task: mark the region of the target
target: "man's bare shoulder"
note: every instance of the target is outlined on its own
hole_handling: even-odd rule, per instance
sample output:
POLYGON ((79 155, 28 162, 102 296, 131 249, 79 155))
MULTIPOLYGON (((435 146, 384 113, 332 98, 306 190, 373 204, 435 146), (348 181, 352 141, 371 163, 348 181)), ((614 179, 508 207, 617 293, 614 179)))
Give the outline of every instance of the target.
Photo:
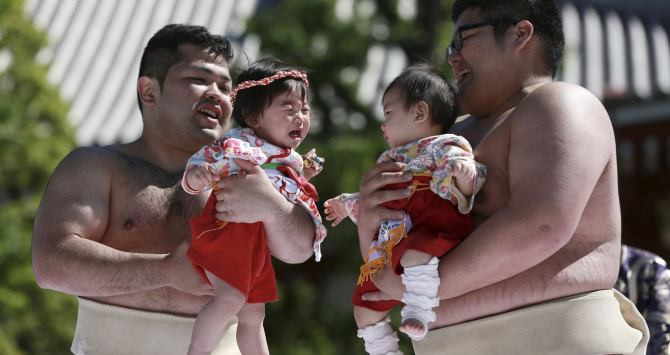
POLYGON ((604 107, 597 97, 585 88, 574 84, 563 82, 552 82, 537 86, 531 89, 528 94, 517 106, 512 114, 515 121, 536 120, 550 120, 557 119, 563 121, 583 121, 586 117, 591 122, 598 122, 609 125, 610 123, 609 117, 604 107))
POLYGON ((531 89, 526 98, 519 103, 518 108, 525 107, 558 108, 566 110, 582 110, 587 107, 594 108, 603 108, 602 104, 595 95, 581 86, 565 82, 551 82, 541 85, 539 85, 531 89))
POLYGON ((123 156, 117 146, 106 146, 102 147, 78 147, 73 150, 62 160, 57 169, 58 170, 73 168, 85 168, 88 170, 105 170, 112 169, 123 160, 123 156))
POLYGON ((60 232, 61 237, 73 234, 83 235, 92 240, 100 240, 104 234, 108 217, 111 186, 117 176, 116 172, 120 169, 120 155, 116 152, 105 147, 79 147, 70 152, 59 164, 52 175, 44 193, 35 222, 35 235, 43 239, 51 239, 60 232))
POLYGON ((51 177, 49 184, 52 188, 54 184, 62 186, 70 186, 78 184, 90 184, 93 180, 100 184, 109 179, 123 168, 126 158, 119 146, 105 146, 103 147, 78 147, 71 151, 58 165, 51 177))

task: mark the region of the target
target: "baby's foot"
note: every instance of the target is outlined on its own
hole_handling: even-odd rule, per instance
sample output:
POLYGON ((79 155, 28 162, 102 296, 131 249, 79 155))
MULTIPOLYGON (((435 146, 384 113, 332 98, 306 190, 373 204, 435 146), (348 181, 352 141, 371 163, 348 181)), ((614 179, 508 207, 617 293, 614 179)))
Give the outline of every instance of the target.
POLYGON ((399 325, 399 330, 406 334, 411 338, 415 340, 420 340, 424 338, 427 332, 427 328, 425 324, 418 320, 413 318, 407 318, 399 325))

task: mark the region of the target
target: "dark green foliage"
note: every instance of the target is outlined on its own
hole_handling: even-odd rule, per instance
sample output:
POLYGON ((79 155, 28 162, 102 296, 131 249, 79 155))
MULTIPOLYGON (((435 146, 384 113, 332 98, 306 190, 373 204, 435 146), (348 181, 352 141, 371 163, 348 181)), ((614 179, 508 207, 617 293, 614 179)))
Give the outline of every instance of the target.
POLYGON ((74 147, 73 133, 66 120, 67 106, 60 98, 57 89, 46 82, 46 67, 35 62, 36 53, 46 44, 46 37, 36 30, 24 13, 22 0, 0 0, 0 52, 3 59, 11 58, 9 65, 0 69, 0 167, 0 261, 0 353, 9 355, 18 354, 67 354, 74 327, 76 311, 74 298, 38 288, 32 275, 30 245, 34 218, 40 196, 52 171, 65 154, 74 147))

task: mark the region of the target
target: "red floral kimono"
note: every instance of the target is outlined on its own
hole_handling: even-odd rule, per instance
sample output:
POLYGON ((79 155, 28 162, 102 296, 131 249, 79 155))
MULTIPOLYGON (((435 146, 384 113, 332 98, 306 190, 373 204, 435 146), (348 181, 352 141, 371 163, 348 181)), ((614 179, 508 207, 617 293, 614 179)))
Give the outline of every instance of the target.
MULTIPOLYGON (((206 270, 237 289, 247 297, 247 303, 264 303, 278 300, 276 281, 265 234, 263 223, 235 223, 221 222, 215 218, 216 195, 212 192, 201 214, 190 220, 192 243, 187 254, 192 263, 203 279, 207 282, 206 270)), ((271 181, 287 200, 304 208, 308 211, 315 225, 316 236, 314 244, 315 258, 320 259, 320 244, 327 235, 315 203, 318 197, 313 186, 300 174, 303 168, 303 158, 292 149, 277 147, 255 136, 250 128, 229 130, 224 137, 209 145, 204 147, 189 160, 182 182, 185 191, 191 193, 200 193, 187 185, 186 176, 193 167, 204 162, 214 164, 220 176, 226 176, 236 173, 238 168, 233 158, 245 159, 262 165, 271 181)))
MULTIPOLYGON (((388 311, 402 302, 393 300, 373 302, 361 300, 362 293, 378 291, 370 279, 371 275, 389 266, 399 275, 404 271, 399 261, 405 251, 410 249, 424 252, 434 256, 441 257, 461 242, 472 231, 472 219, 470 213, 475 196, 465 197, 453 182, 447 166, 457 160, 473 160, 472 148, 463 137, 447 134, 425 138, 384 152, 376 162, 397 161, 409 164, 407 169, 413 173, 413 179, 407 183, 387 185, 385 189, 400 189, 412 186, 412 194, 408 198, 389 202, 381 205, 386 208, 403 210, 406 217, 402 220, 388 220, 383 223, 376 238, 371 245, 368 257, 361 269, 358 285, 352 299, 352 304, 378 311, 388 311)), ((345 205, 353 221, 357 221, 358 201, 358 193, 345 197, 345 205)), ((478 192, 485 180, 486 169, 482 164, 477 164, 477 173, 474 179, 474 192, 478 192)))

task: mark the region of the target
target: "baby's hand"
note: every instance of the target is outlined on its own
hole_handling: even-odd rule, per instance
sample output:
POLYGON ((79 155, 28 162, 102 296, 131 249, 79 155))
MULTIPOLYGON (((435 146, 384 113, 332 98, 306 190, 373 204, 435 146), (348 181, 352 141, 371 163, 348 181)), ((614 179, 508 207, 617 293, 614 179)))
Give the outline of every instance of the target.
POLYGON ((449 164, 448 168, 452 176, 455 180, 456 184, 459 189, 464 195, 469 196, 473 194, 474 186, 474 179, 476 175, 476 163, 472 160, 455 160, 449 164))
POLYGON ((323 164, 325 161, 325 159, 317 155, 313 147, 309 152, 303 155, 303 164, 304 162, 303 176, 308 180, 317 175, 323 170, 323 164))
POLYGON ((310 167, 308 168, 304 168, 303 171, 303 175, 305 178, 305 179, 309 180, 318 174, 321 171, 318 171, 310 167))
POLYGON ((324 211, 326 215, 326 220, 333 221, 331 225, 333 227, 337 226, 344 218, 349 217, 345 206, 344 200, 345 196, 344 194, 331 199, 325 201, 324 206, 325 207, 324 211))
POLYGON ((186 182, 189 187, 193 190, 198 191, 202 191, 212 186, 212 181, 218 181, 219 177, 214 166, 208 163, 204 163, 206 164, 197 165, 189 170, 186 176, 186 182))

